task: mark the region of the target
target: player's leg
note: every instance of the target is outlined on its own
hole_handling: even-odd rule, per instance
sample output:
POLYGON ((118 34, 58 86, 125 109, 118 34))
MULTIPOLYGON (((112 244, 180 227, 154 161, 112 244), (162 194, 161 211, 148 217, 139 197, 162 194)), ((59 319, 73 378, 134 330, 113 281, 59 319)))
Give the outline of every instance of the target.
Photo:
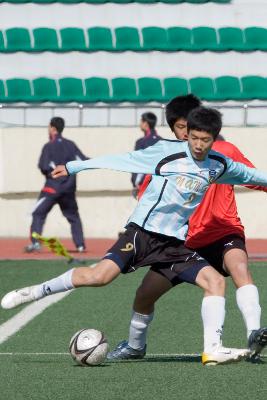
POLYGON ((261 308, 260 306, 258 289, 254 283, 248 267, 248 259, 244 239, 236 237, 231 242, 232 246, 227 248, 224 254, 224 267, 226 272, 230 274, 237 289, 236 292, 236 301, 244 320, 247 330, 248 346, 252 351, 252 359, 257 360, 262 351, 267 344, 267 327, 261 328, 261 308))
POLYGON ((203 323, 204 335, 204 350, 202 354, 202 363, 205 365, 213 365, 237 361, 247 356, 249 352, 247 349, 226 348, 222 346, 222 342, 221 340, 225 316, 225 297, 224 299, 225 284, 223 276, 218 273, 214 268, 208 266, 201 269, 196 277, 195 283, 204 290, 204 297, 202 302, 201 313, 203 323))
POLYGON ((41 299, 46 296, 70 290, 76 288, 87 286, 97 287, 106 285, 116 278, 120 273, 121 271, 118 265, 112 260, 101 260, 94 268, 88 267, 81 267, 69 270, 63 274, 52 279, 33 286, 27 287, 10 292, 4 296, 1 302, 2 308, 6 309, 13 308, 21 304, 41 299))
POLYGON ((84 286, 101 286, 106 285, 114 279, 124 270, 133 265, 134 267, 134 257, 136 257, 138 253, 137 249, 134 245, 124 251, 133 239, 136 230, 130 227, 111 248, 101 261, 93 268, 89 267, 81 267, 72 269, 57 277, 37 285, 32 286, 13 291, 5 295, 1 302, 1 306, 6 309, 15 307, 23 303, 24 303, 39 299, 46 296, 84 286))
MULTIPOLYGON (((30 229, 30 233, 35 232, 41 235, 43 228, 47 215, 50 211, 56 202, 55 197, 43 192, 41 192, 32 212, 32 223, 30 229)), ((30 253, 31 252, 40 250, 41 247, 37 239, 34 239, 31 235, 31 244, 25 247, 25 251, 30 253)))
POLYGON ((144 357, 146 353, 146 341, 148 328, 153 319, 154 309, 154 305, 159 298, 173 287, 171 281, 164 276, 152 270, 150 270, 146 275, 136 292, 130 324, 128 341, 126 340, 119 343, 114 350, 109 353, 107 357, 110 360, 135 359, 144 357))
POLYGON ((58 203, 63 214, 70 224, 71 228, 71 232, 73 240, 77 249, 77 250, 81 252, 85 250, 85 245, 82 226, 81 220, 79 215, 77 202, 75 197, 75 193, 66 193, 60 196, 58 203))

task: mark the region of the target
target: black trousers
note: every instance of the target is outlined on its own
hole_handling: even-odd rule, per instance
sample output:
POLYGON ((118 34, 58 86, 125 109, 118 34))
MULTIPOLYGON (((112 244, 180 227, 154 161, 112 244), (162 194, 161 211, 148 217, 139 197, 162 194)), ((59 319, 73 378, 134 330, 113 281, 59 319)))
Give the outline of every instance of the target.
MULTIPOLYGON (((32 215, 33 218, 31 226, 31 232, 37 232, 38 234, 42 234, 43 227, 48 214, 55 204, 58 204, 64 217, 67 219, 71 226, 71 231, 72 237, 76 247, 85 246, 81 221, 78 210, 78 206, 74 192, 59 194, 52 194, 44 192, 41 192, 33 212, 32 215)), ((32 238, 32 242, 35 242, 36 240, 32 238)))

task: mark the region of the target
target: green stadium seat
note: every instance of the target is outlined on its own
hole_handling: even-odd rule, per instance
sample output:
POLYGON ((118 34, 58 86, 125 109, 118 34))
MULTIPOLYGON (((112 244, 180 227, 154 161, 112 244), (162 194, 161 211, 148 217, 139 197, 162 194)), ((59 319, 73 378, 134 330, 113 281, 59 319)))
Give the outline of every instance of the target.
POLYGON ((4 84, 3 80, 0 80, 0 103, 2 103, 6 101, 5 90, 4 84))
MULTIPOLYGON (((133 0, 112 0, 113 3, 124 4, 126 4, 134 2, 133 0)), ((106 2, 111 2, 109 0, 106 2)))
POLYGON ((157 0, 135 0, 137 1, 133 0, 128 1, 130 2, 134 2, 144 4, 149 4, 156 3, 159 1, 157 0))
POLYGON ((84 51, 88 50, 86 46, 85 39, 85 37, 83 29, 79 28, 74 28, 70 27, 72 28, 66 28, 60 29, 61 43, 61 50, 64 51, 84 51))
POLYGON ((262 99, 266 100, 267 98, 267 79, 263 77, 257 76, 245 76, 241 78, 242 94, 242 99, 262 99))
POLYGON ((242 29, 234 27, 224 27, 218 29, 219 39, 219 44, 222 51, 236 50, 237 51, 243 51, 245 50, 244 43, 244 38, 242 29))
POLYGON ((142 77, 144 78, 140 78, 137 80, 138 90, 138 94, 137 101, 145 102, 156 101, 162 102, 164 99, 162 92, 162 88, 160 79, 148 77, 142 77))
POLYGON ((192 38, 191 30, 187 28, 181 27, 169 27, 171 28, 167 28, 167 47, 166 45, 167 50, 173 51, 182 50, 186 50, 190 51, 191 50, 192 38))
POLYGON ((167 33, 166 29, 159 27, 146 27, 142 29, 143 45, 142 49, 146 51, 157 50, 166 50, 167 46, 167 33))
POLYGON ((7 94, 7 101, 10 102, 30 102, 32 101, 32 97, 30 81, 26 79, 16 78, 12 79, 10 79, 6 80, 7 94))
POLYGON ((233 0, 185 0, 182 2, 186 2, 196 4, 202 4, 212 2, 216 3, 220 3, 225 4, 230 2, 233 0))
POLYGON ((29 2, 42 4, 51 3, 57 3, 70 4, 83 3, 96 4, 113 3, 126 4, 135 2, 138 3, 157 3, 160 1, 164 3, 171 4, 189 3, 198 4, 202 4, 211 2, 224 4, 232 2, 230 0, 0 0, 0 3, 6 1, 10 3, 20 4, 23 3, 31 3, 29 2))
POLYGON ((92 27, 94 28, 90 28, 87 30, 89 39, 89 50, 94 51, 101 50, 112 51, 113 49, 112 34, 110 29, 105 27, 92 27))
POLYGON ((84 100, 84 92, 82 79, 69 77, 67 77, 59 79, 59 95, 57 101, 66 102, 83 102, 84 100))
POLYGON ((210 27, 195 27, 197 28, 192 28, 192 45, 191 50, 198 51, 211 50, 209 51, 219 50, 219 45, 217 39, 217 34, 215 29, 210 27))
POLYGON ((215 94, 216 100, 241 100, 242 96, 241 95, 241 87, 239 78, 231 76, 220 76, 214 80, 216 90, 215 94))
POLYGON ((33 100, 37 102, 44 102, 48 101, 55 102, 58 100, 57 89, 57 85, 55 80, 53 79, 48 78, 44 77, 39 77, 41 78, 37 78, 32 81, 33 87, 33 100))
POLYGON ((251 51, 258 50, 267 51, 267 29, 259 27, 249 27, 244 29, 245 41, 245 46, 246 50, 251 51))
POLYGON ((31 51, 31 41, 29 31, 25 28, 11 28, 6 30, 6 34, 7 42, 6 51, 10 52, 23 51, 31 51))
POLYGON ((137 94, 136 83, 135 79, 122 77, 117 77, 119 78, 114 78, 111 80, 112 90, 112 101, 120 102, 127 101, 132 102, 136 101, 137 97, 137 94))
MULTIPOLYGON (((94 4, 103 4, 108 2, 108 0, 85 0, 85 3, 94 4)), ((78 0, 77 0, 78 2, 80 1, 78 0)))
POLYGON ((0 52, 1 52, 5 51, 4 40, 3 34, 1 30, 0 33, 0 52))
POLYGON ((179 4, 184 2, 184 0, 161 0, 161 2, 169 4, 179 4))
POLYGON ((85 86, 85 97, 84 101, 87 102, 109 102, 111 101, 109 85, 108 80, 104 78, 96 77, 92 77, 84 80, 85 86))
POLYGON ((214 83, 212 79, 207 77, 197 77, 189 80, 190 90, 190 92, 204 100, 213 100, 215 92, 214 83))
POLYGON ((209 2, 206 0, 188 0, 185 2, 196 4, 203 4, 209 2))
MULTIPOLYGON (((34 3, 41 4, 51 3, 55 3, 58 1, 56 0, 34 0, 34 3)), ((13 0, 14 3, 16 0, 13 0)), ((22 2, 22 0, 19 1, 22 2)))
POLYGON ((33 50, 38 51, 59 51, 59 46, 58 42, 57 33, 55 29, 47 28, 35 28, 34 30, 33 28, 34 46, 33 50))
POLYGON ((175 77, 169 77, 171 78, 166 78, 163 80, 164 92, 164 97, 165 101, 169 101, 173 98, 177 96, 186 95, 188 94, 188 84, 186 79, 175 77))
POLYGON ((136 51, 141 50, 139 34, 138 29, 133 27, 120 27, 115 29, 116 45, 116 50, 123 51, 127 50, 131 50, 136 51))

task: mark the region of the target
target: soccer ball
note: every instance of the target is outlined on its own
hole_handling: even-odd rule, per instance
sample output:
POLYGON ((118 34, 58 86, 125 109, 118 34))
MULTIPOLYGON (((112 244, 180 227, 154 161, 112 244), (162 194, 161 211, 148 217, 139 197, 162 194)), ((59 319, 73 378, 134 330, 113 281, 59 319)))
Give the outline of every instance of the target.
POLYGON ((80 365, 85 366, 95 366, 103 363, 106 357, 108 350, 108 345, 107 340, 102 332, 95 329, 82 329, 74 334, 70 341, 69 350, 73 359, 80 365))

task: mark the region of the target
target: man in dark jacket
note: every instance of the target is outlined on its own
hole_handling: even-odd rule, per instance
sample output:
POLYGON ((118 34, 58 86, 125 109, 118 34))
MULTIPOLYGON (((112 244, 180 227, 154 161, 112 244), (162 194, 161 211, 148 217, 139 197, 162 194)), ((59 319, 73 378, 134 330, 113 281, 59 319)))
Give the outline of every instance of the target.
MULTIPOLYGON (((141 131, 144 133, 144 137, 141 138, 136 141, 134 150, 144 149, 155 144, 158 140, 162 139, 158 134, 155 128, 157 121, 157 117, 154 113, 150 112, 146 112, 141 115, 140 126, 141 131)), ((145 175, 141 174, 132 174, 131 181, 133 185, 133 194, 135 198, 139 188, 143 182, 145 175)))
MULTIPOLYGON (((76 189, 76 176, 63 177, 55 181, 51 176, 51 173, 56 166, 60 164, 65 164, 69 161, 74 160, 84 160, 88 158, 79 150, 75 143, 62 137, 62 134, 65 124, 64 118, 58 117, 52 118, 48 127, 49 137, 49 142, 45 144, 42 150, 38 165, 39 168, 46 179, 44 187, 41 191, 37 202, 34 208, 32 215, 31 233, 36 232, 42 235, 43 226, 49 212, 55 204, 58 204, 63 214, 71 225, 71 231, 73 240, 78 251, 83 252, 85 248, 82 226, 78 210, 78 207, 75 195, 76 189)), ((24 248, 26 252, 40 251, 40 243, 35 239, 31 237, 31 243, 24 248)))

